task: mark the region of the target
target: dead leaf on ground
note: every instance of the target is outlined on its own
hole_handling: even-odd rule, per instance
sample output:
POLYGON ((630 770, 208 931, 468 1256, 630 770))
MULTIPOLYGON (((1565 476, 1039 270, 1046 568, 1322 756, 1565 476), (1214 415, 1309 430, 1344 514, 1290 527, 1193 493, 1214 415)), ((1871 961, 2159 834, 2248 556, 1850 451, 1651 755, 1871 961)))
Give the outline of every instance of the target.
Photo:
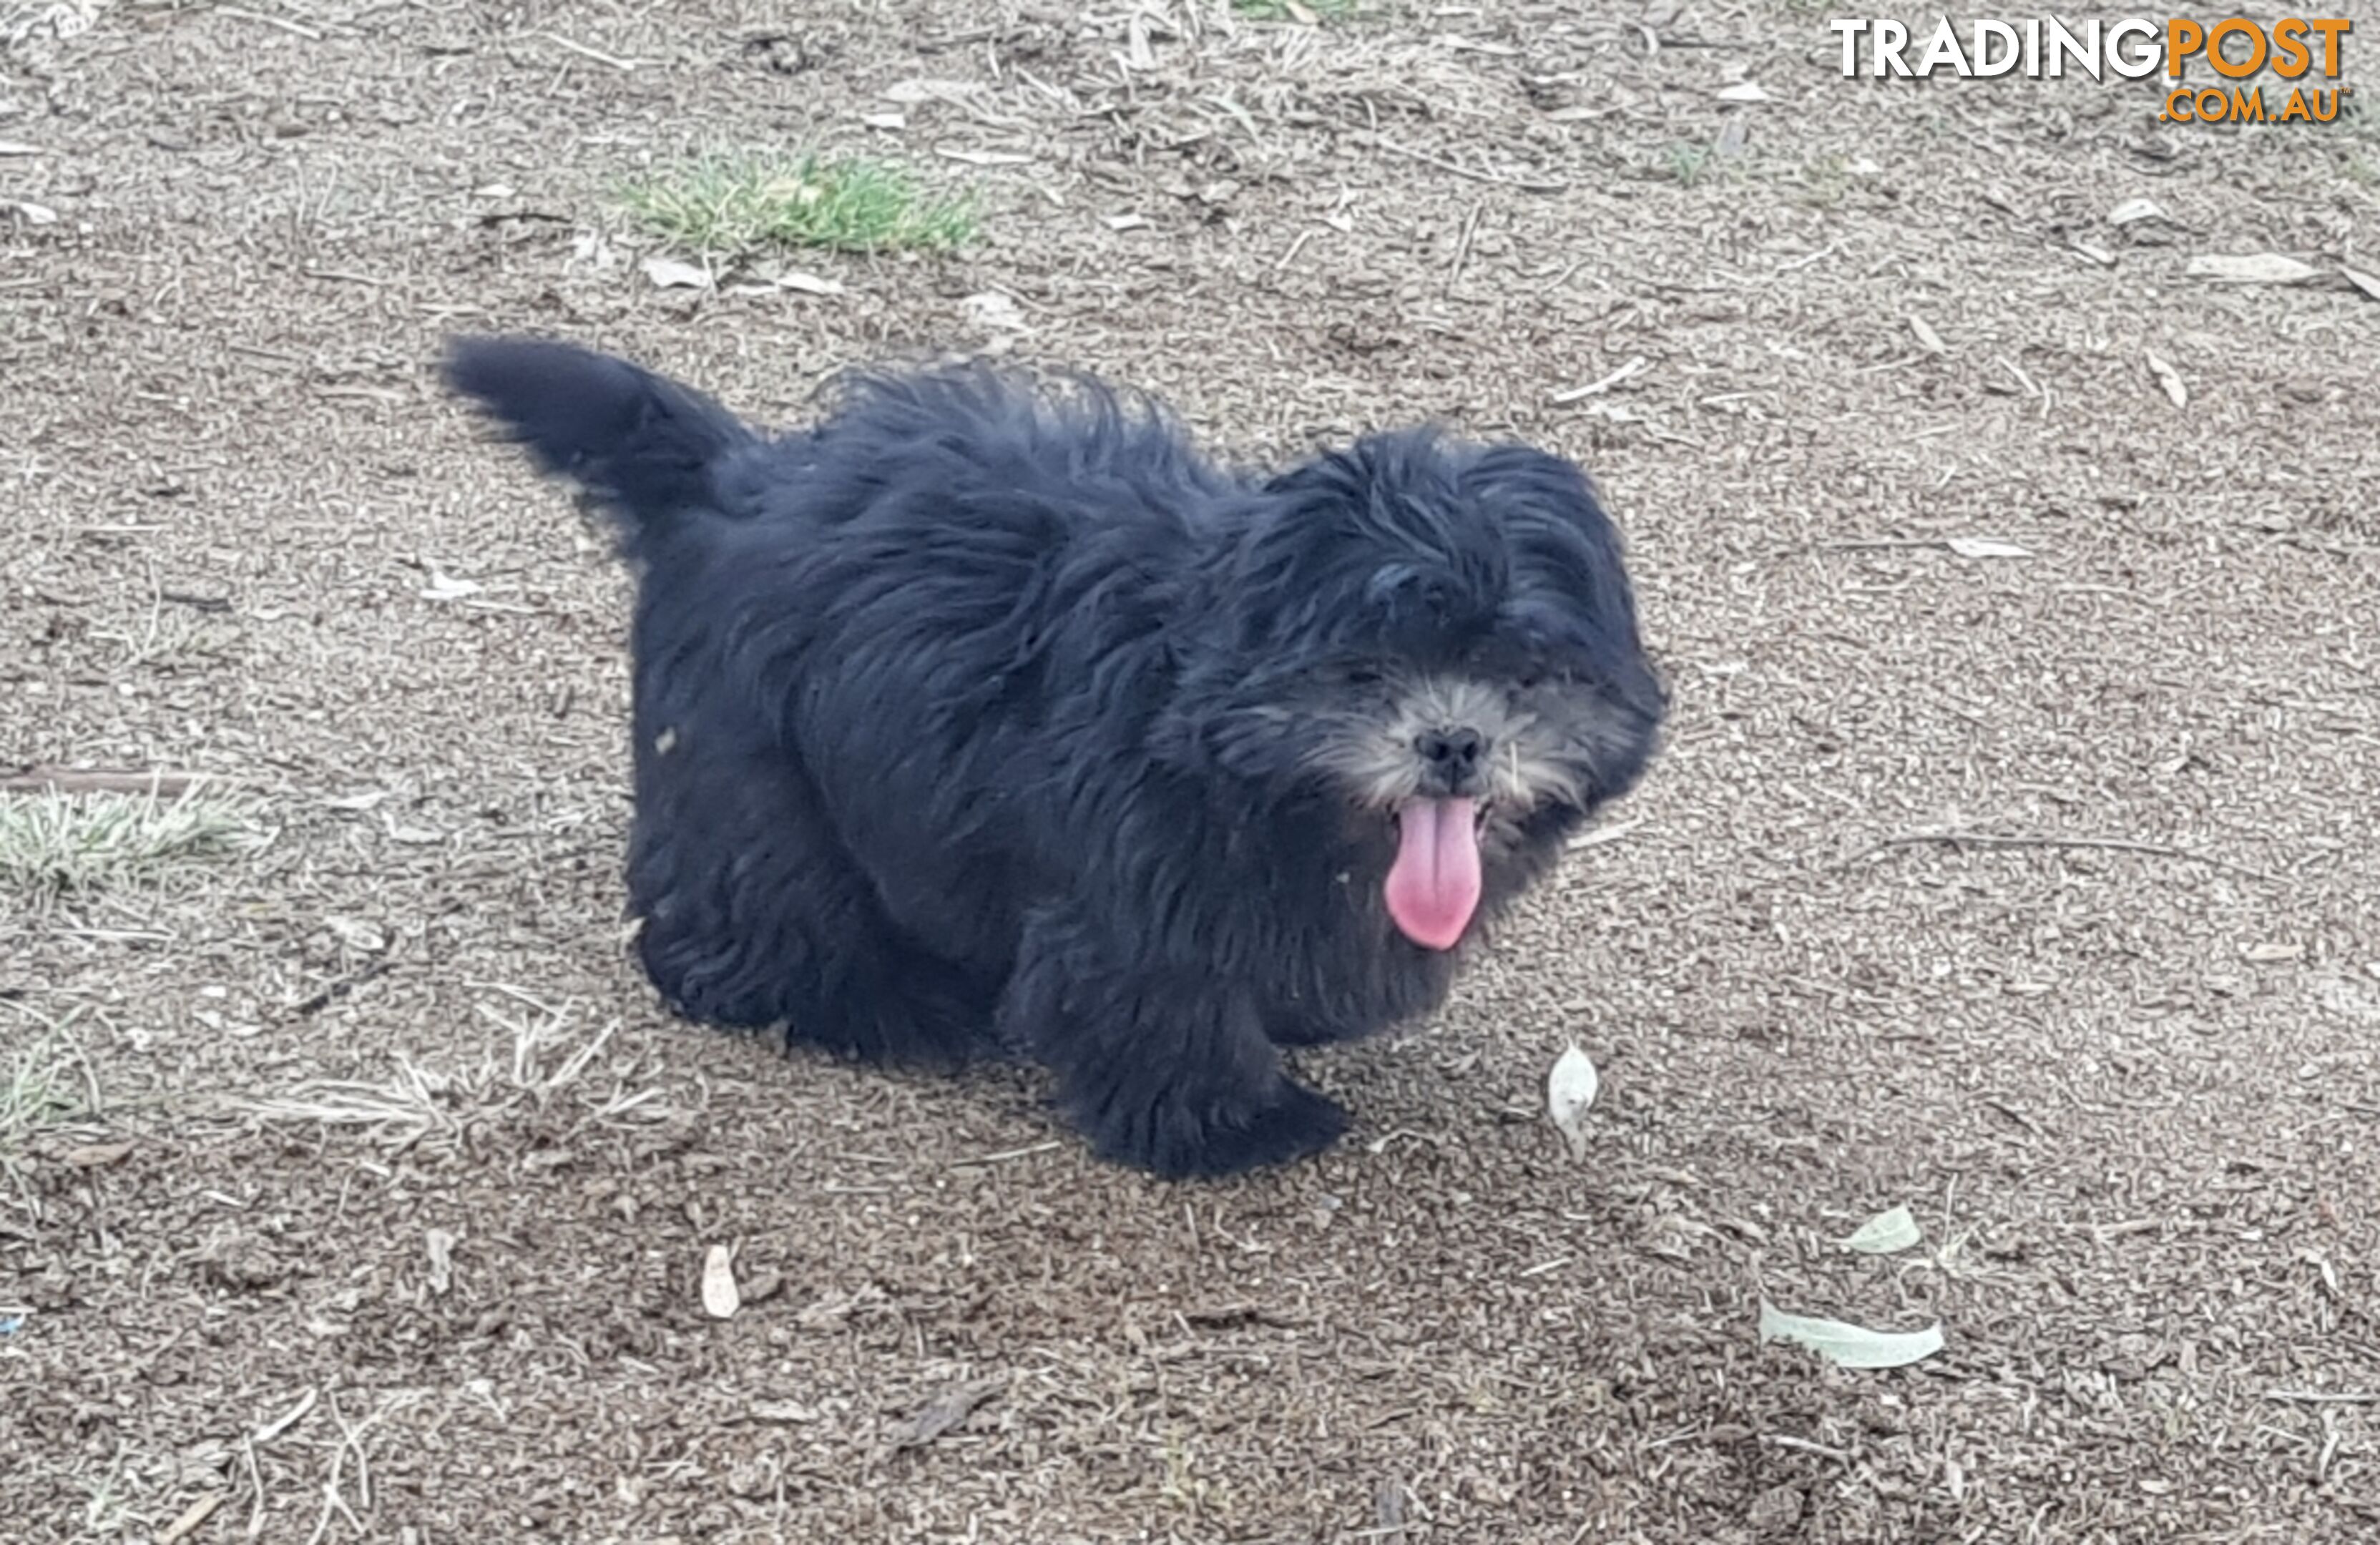
POLYGON ((1937 355, 1946 355, 1948 351, 1947 345, 1936 331, 1921 318, 1912 314, 1908 319, 1912 331, 1921 347, 1937 355))
POLYGON ((2188 401, 2188 392, 2176 368, 2152 350, 2146 354, 2146 364, 2152 375, 2162 388, 2175 408, 2180 409, 2186 408, 2188 401))
POLYGON ((1585 1118, 1599 1091, 1599 1076, 1590 1057, 1574 1043, 1561 1053, 1549 1071, 1547 1092, 1548 1113, 1556 1126, 1563 1133, 1574 1160, 1584 1162, 1589 1148, 1589 1130, 1585 1118))
POLYGON ((1864 1369, 1889 1369, 1908 1366, 1941 1351, 1946 1344, 1938 1323, 1912 1332, 1880 1332, 1842 1321, 1785 1313, 1762 1299, 1758 1332, 1762 1342, 1785 1340, 1805 1347, 1839 1368, 1864 1369))
POLYGON ((2353 286, 2370 298, 2380 300, 2380 276, 2351 268, 2342 266, 2340 272, 2353 286))
POLYGON ((434 565, 431 565, 431 583, 419 592, 423 599, 439 602, 456 601, 480 593, 483 587, 478 582, 448 576, 434 565))
POLYGON ((1836 1242, 1844 1248, 1862 1254, 1888 1254, 1912 1247, 1922 1241, 1922 1234, 1909 1208, 1903 1204, 1872 1217, 1852 1235, 1836 1242))
POLYGON ((378 926, 366 919, 334 915, 324 918, 324 926, 340 943, 361 953, 375 954, 386 949, 386 936, 378 926))
POLYGON ((662 288, 683 287, 708 288, 713 286, 713 276, 704 268, 674 259, 657 255, 646 258, 641 266, 650 284, 662 288))
POLYGON ((961 302, 961 311, 969 322, 978 326, 1015 331, 1029 331, 1029 326, 1014 298, 995 289, 965 297, 961 302))
POLYGON ((1722 88, 1716 94, 1718 101, 1734 103, 1753 103, 1772 100, 1770 94, 1755 82, 1743 81, 1722 88))
POLYGON ((428 1283, 432 1295, 443 1296, 452 1287, 452 1254, 457 1240, 455 1235, 443 1229, 432 1228, 426 1231, 424 1238, 425 1249, 428 1259, 428 1283))
POLYGON ((1959 556, 1971 559, 2005 559, 2026 558, 2033 555, 2031 550, 2013 542, 1997 539, 1978 537, 1957 537, 1949 539, 1945 544, 1950 552, 1959 556))
POLYGON ((0 140, 0 156, 32 156, 43 153, 41 147, 22 141, 0 140))
POLYGON ((2241 951, 2242 958, 2252 963, 2277 963, 2301 960, 2306 955, 2305 945, 2298 943, 2265 942, 2245 945, 2241 951))
POLYGON ((978 89, 975 83, 966 80, 917 78, 899 81, 884 89, 880 94, 886 100, 905 105, 914 105, 935 101, 947 101, 974 94, 978 89))
POLYGON ((2143 198, 2136 198, 2122 201, 2113 208, 2106 217, 2108 224, 2119 226, 2148 219, 2162 219, 2168 218, 2160 206, 2151 200, 2143 198))
POLYGON ((957 1428, 975 1410, 1005 1389, 1009 1381, 1003 1375, 962 1383, 942 1393, 899 1427, 893 1434, 892 1446, 896 1450, 923 1446, 957 1428))
POLYGON ((2190 259, 2185 268, 2185 276, 2231 284, 2292 285, 2314 277, 2318 271, 2311 265, 2281 254, 2266 253, 2237 255, 2203 255, 2190 259))
POLYGON ((705 1311, 715 1319, 725 1320, 733 1317, 741 1308, 741 1297, 734 1275, 732 1253, 725 1245, 712 1245, 707 1252, 700 1284, 701 1300, 705 1311))
POLYGON ((780 289, 823 297, 838 297, 845 293, 845 286, 842 282, 804 272, 788 270, 778 274, 770 281, 780 289))

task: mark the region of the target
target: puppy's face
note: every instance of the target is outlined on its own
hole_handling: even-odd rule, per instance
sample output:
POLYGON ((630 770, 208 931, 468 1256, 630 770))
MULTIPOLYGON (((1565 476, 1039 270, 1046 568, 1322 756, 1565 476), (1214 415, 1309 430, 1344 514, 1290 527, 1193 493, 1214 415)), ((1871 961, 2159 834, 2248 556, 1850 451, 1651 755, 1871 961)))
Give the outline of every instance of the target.
POLYGON ((1277 479, 1223 564, 1211 647, 1191 662, 1182 705, 1198 744, 1232 772, 1271 787, 1277 798, 1319 790, 1350 807, 1354 827, 1390 850, 1384 896, 1394 924, 1417 945, 1445 950, 1463 937, 1483 894, 1483 871, 1633 785, 1653 753, 1667 701, 1642 648, 1616 534, 1575 467, 1524 446, 1465 446, 1411 432, 1370 439, 1277 479))

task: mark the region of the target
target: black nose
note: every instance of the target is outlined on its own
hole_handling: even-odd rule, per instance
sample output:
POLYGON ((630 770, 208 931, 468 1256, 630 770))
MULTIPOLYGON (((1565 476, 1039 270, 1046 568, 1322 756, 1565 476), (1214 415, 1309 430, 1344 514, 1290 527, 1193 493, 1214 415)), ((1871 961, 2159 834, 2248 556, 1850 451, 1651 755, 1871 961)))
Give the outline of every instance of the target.
POLYGON ((1432 769, 1458 780, 1468 776, 1477 769, 1484 751, 1484 738, 1475 730, 1466 727, 1427 731, 1416 736, 1415 743, 1416 749, 1432 769))

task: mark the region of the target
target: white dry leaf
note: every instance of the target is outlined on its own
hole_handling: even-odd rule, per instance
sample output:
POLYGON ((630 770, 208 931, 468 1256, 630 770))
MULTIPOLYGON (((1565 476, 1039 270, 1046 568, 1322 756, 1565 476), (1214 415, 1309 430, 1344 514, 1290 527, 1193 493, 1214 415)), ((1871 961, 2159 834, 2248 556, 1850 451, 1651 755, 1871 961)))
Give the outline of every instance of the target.
POLYGON ((382 931, 370 920, 332 915, 324 919, 326 929, 343 943, 361 953, 378 954, 386 948, 387 941, 382 931))
POLYGON ((2380 277, 2365 272, 2343 266, 2339 270, 2347 279, 2368 298, 2380 301, 2380 277))
POLYGON ((1549 1116, 1567 1139, 1573 1160, 1583 1162, 1587 1155, 1589 1132, 1585 1119, 1599 1091, 1599 1077, 1590 1057, 1573 1043, 1556 1060, 1548 1077, 1547 1097, 1549 1116))
POLYGON ((393 817, 384 816, 383 822, 386 833, 392 841, 413 845, 427 845, 443 842, 443 833, 431 829, 402 823, 393 817))
POLYGON ((2163 219, 2168 217, 2162 208, 2153 201, 2143 198, 2126 200, 2110 211, 2107 217, 2107 224, 2119 226, 2148 219, 2163 219))
POLYGON ((438 602, 454 602, 480 593, 483 587, 477 582, 448 576, 434 565, 430 567, 431 582, 419 592, 423 599, 438 602))
POLYGON ((845 293, 845 287, 840 281, 799 271, 787 271, 778 274, 773 281, 777 288, 822 297, 839 297, 845 293))
POLYGON ((2205 255, 2191 258, 2185 267, 2185 276, 2234 284, 2291 285, 2314 277, 2318 271, 2307 263, 2280 254, 2267 253, 2240 255, 2205 255))
POLYGON ((2189 401, 2187 389, 2179 372, 2173 365, 2151 350, 2145 357, 2147 368, 2176 409, 2185 408, 2189 401))
POLYGON ((18 201, 11 206, 18 216, 30 225, 42 226, 55 224, 59 217, 55 211, 45 206, 28 201, 18 201))
POLYGON ((1937 355, 1948 354, 1947 346, 1937 333, 1923 319, 1912 314, 1908 319, 1912 331, 1921 347, 1937 355))
POLYGON ((714 283, 712 275, 703 267, 662 256, 650 256, 643 261, 642 269, 650 283, 660 288, 686 287, 696 288, 710 288, 714 283))
POLYGON ((501 182, 484 185, 472 190, 473 197, 495 200, 512 199, 517 196, 517 191, 513 186, 501 182))
POLYGON ((986 291, 965 297, 961 303, 962 312, 970 322, 980 327, 1023 332, 1030 329, 1014 298, 998 291, 986 291))
POLYGON ((906 115, 895 112, 863 115, 861 122, 867 127, 884 131, 896 132, 905 130, 907 126, 906 115))
POLYGON ((1872 1217, 1852 1235, 1835 1242, 1842 1247, 1861 1254, 1888 1254, 1912 1247, 1921 1242, 1922 1234, 1909 1208, 1903 1204, 1872 1217))
POLYGON ((1137 213, 1123 213, 1101 217, 1104 224, 1112 231, 1121 233, 1147 227, 1151 223, 1144 216, 1137 213))
POLYGON ((1032 155, 1011 152, 990 151, 948 147, 937 147, 937 152, 947 158, 970 166, 982 167, 1014 166, 1031 164, 1035 159, 1032 155))
POLYGON ((880 93, 885 100, 905 105, 914 105, 932 101, 947 101, 974 94, 978 89, 974 83, 963 80, 917 78, 899 81, 887 88, 880 93))
POLYGON ((2241 957, 2250 963, 2267 964, 2302 960, 2307 951, 2301 943, 2277 942, 2265 942, 2248 944, 2241 949, 2241 957))
POLYGON ((1998 539, 1977 537, 1957 537, 1949 539, 1945 544, 1950 552, 1959 556, 1971 559, 2012 559, 2032 557, 2031 550, 2013 542, 1998 539))
POLYGON ((741 1308, 741 1296, 734 1274, 732 1254, 725 1245, 713 1245, 707 1250, 700 1285, 701 1302, 706 1312, 714 1319, 724 1320, 731 1318, 741 1308))
POLYGON ((390 797, 390 790, 379 789, 346 796, 326 797, 322 802, 326 808, 339 811, 367 812, 376 808, 390 797))
POLYGON ((1809 1349, 1839 1368, 1867 1369, 1890 1369, 1911 1365, 1941 1351, 1946 1344, 1938 1323, 1914 1332, 1880 1332, 1833 1320, 1800 1316, 1780 1311, 1764 1298, 1760 1307, 1759 1333, 1762 1342, 1786 1340, 1809 1349))
POLYGON ((1722 88, 1716 93, 1718 100, 1728 103, 1759 103, 1772 100, 1770 94, 1755 82, 1743 81, 1722 88))
POLYGON ((0 156, 32 156, 43 153, 42 148, 36 145, 21 141, 0 140, 0 156))

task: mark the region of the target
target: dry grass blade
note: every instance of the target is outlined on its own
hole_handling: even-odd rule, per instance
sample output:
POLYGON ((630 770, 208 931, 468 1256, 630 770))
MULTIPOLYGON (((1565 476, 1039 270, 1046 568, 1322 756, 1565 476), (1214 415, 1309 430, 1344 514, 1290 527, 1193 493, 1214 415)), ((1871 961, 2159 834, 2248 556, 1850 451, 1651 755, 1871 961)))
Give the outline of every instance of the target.
POLYGON ((253 850, 268 838, 240 807, 192 786, 173 801, 125 793, 49 794, 0 798, 0 885, 42 897, 153 882, 194 862, 253 850))

